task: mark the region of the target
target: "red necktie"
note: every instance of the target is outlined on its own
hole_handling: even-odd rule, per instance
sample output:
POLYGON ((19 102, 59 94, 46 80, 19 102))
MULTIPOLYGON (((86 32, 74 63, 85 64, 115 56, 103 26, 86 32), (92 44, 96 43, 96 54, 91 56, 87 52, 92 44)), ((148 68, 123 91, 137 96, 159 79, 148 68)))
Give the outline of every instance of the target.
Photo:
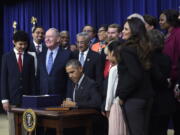
POLYGON ((18 55, 18 63, 19 71, 22 72, 22 58, 21 57, 22 53, 18 53, 19 57, 18 55))
POLYGON ((111 69, 111 64, 109 60, 106 60, 105 64, 104 73, 104 78, 107 78, 109 73, 110 67, 111 69))

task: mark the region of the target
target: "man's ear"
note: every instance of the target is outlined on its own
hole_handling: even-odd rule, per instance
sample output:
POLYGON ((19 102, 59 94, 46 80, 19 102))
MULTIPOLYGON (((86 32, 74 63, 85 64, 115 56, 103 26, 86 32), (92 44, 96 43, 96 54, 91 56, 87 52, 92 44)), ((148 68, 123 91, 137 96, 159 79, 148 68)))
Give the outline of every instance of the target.
POLYGON ((32 38, 33 36, 34 32, 33 34, 32 32, 32 38))
POLYGON ((154 26, 152 25, 150 26, 151 30, 154 29, 154 26))
POLYGON ((12 42, 15 47, 15 41, 13 40, 12 42))
POLYGON ((59 44, 60 40, 60 36, 57 37, 57 41, 59 44))
POLYGON ((83 72, 83 67, 81 67, 83 66, 79 67, 80 71, 83 72))

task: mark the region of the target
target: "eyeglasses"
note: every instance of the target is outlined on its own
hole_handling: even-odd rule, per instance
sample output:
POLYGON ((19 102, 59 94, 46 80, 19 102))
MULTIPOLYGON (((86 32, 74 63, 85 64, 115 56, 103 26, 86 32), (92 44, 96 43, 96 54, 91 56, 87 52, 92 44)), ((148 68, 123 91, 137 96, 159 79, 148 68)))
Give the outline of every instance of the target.
POLYGON ((40 34, 44 35, 44 32, 40 32, 36 31, 38 32, 34 32, 39 35, 40 34))
POLYGON ((85 30, 82 32, 86 32, 89 33, 94 31, 91 30, 85 30))

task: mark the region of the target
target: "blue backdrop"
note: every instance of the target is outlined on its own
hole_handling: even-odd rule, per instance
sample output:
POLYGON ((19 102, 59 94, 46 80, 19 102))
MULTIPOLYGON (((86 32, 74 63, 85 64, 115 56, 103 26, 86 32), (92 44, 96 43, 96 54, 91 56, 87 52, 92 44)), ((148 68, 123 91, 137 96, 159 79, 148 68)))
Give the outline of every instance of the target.
POLYGON ((146 14, 150 14, 159 17, 160 12, 165 9, 177 9, 180 4, 180 0, 19 0, 16 2, 11 2, 11 0, 5 0, 9 3, 4 3, 3 10, 3 40, 4 52, 8 51, 13 47, 12 42, 12 37, 13 31, 12 24, 13 20, 18 22, 18 29, 24 30, 31 35, 31 28, 32 26, 31 21, 31 17, 33 16, 37 17, 38 21, 38 25, 42 25, 46 30, 51 27, 54 27, 60 30, 69 30, 71 38, 71 42, 74 43, 75 39, 77 33, 81 31, 83 26, 87 24, 93 25, 97 28, 102 24, 109 24, 114 23, 123 24, 123 23, 127 16, 135 12, 143 15, 146 14))

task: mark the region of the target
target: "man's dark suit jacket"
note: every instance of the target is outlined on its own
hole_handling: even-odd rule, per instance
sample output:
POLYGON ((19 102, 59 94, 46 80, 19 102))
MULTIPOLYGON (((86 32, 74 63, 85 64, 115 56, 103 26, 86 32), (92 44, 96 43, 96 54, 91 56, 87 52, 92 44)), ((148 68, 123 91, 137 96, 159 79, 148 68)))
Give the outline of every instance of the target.
MULTIPOLYGON (((36 49, 34 43, 31 43, 28 49, 29 52, 36 52, 37 55, 36 49)), ((42 43, 42 52, 46 51, 47 49, 46 45, 42 43)))
MULTIPOLYGON (((75 92, 75 102, 76 102, 78 107, 81 108, 98 108, 99 110, 101 103, 101 98, 97 88, 97 85, 94 80, 93 80, 86 76, 85 75, 81 83, 78 87, 75 92)), ((67 97, 68 97, 72 99, 73 95, 74 89, 70 91, 69 90, 67 97)))
MULTIPOLYGON (((101 89, 103 80, 103 68, 101 56, 97 53, 93 51, 90 49, 89 49, 85 62, 83 67, 83 71, 85 75, 92 79, 98 84, 98 88, 101 89)), ((79 59, 79 51, 77 51, 75 52, 74 53, 75 56, 73 56, 77 59, 79 59)))
POLYGON ((8 99, 10 103, 11 104, 16 105, 20 105, 21 103, 22 95, 24 94, 28 95, 33 93, 34 87, 35 72, 34 67, 34 58, 30 55, 25 52, 24 55, 23 62, 23 66, 22 73, 20 73, 18 66, 16 57, 14 51, 12 51, 8 53, 3 55, 2 61, 1 74, 1 99, 8 99))
POLYGON ((65 50, 60 47, 59 48, 59 49, 53 64, 50 74, 48 74, 46 67, 46 56, 47 50, 39 55, 38 62, 38 75, 40 87, 40 94, 56 94, 60 95, 61 98, 64 98, 67 87, 67 78, 68 78, 67 74, 65 70, 65 66, 68 60, 71 59, 71 53, 69 50, 65 50))
POLYGON ((94 38, 90 40, 89 48, 92 48, 93 44, 98 43, 96 42, 100 42, 99 41, 97 37, 94 37, 94 38), (93 39, 93 43, 92 41, 93 39))

